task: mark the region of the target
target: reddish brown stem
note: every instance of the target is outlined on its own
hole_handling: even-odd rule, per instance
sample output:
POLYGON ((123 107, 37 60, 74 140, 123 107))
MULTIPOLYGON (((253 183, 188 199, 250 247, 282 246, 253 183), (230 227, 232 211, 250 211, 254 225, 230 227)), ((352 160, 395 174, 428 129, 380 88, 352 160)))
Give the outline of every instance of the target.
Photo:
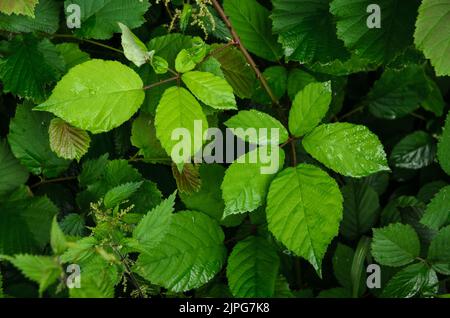
POLYGON ((242 43, 237 33, 233 27, 229 19, 225 13, 218 0, 212 0, 212 3, 215 9, 228 28, 232 36, 234 41, 254 71, 262 86, 265 90, 269 96, 272 101, 272 103, 278 105, 279 103, 278 99, 276 98, 266 80, 262 73, 260 71, 255 62, 245 47, 242 43))

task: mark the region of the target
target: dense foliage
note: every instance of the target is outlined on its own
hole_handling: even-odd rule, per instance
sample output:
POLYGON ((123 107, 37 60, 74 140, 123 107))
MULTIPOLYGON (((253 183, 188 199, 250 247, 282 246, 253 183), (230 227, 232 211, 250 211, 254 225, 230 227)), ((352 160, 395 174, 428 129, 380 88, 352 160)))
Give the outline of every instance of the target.
POLYGON ((0 13, 0 297, 445 297, 449 295, 450 255, 450 0, 150 0, 1 0, 0 13), (212 146, 204 135, 214 127, 217 134, 233 127, 235 135, 214 153, 225 151, 227 161, 190 160, 212 146), (189 136, 182 162, 173 155, 179 141, 172 136, 179 127, 189 136), (232 151, 239 138, 248 152, 237 159, 232 151), (260 136, 244 133, 251 128, 271 131, 260 136), (278 159, 279 164, 268 168, 267 156, 278 159))

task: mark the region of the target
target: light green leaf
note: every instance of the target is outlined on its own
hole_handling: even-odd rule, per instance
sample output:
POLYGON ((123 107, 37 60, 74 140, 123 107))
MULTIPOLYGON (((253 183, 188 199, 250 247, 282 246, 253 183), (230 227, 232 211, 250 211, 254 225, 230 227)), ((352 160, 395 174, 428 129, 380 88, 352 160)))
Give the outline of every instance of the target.
POLYGON ((386 68, 380 79, 376 82, 367 96, 365 103, 373 115, 380 118, 389 119, 394 119, 402 117, 410 113, 418 108, 419 103, 426 99, 429 94, 427 79, 422 67, 417 65, 410 65, 401 69, 394 69, 386 68))
POLYGON ((160 142, 156 136, 156 130, 154 124, 154 119, 150 115, 142 114, 134 120, 132 125, 131 140, 132 145, 139 148, 139 155, 143 156, 145 161, 151 163, 164 163, 166 164, 171 162, 170 156, 168 158, 166 151, 162 147, 160 142))
POLYGON ((150 53, 144 43, 125 25, 119 22, 118 24, 122 32, 121 39, 122 46, 124 51, 124 54, 127 59, 132 62, 138 67, 144 64, 150 60, 150 53))
MULTIPOLYGON (((60 8, 59 3, 52 0, 40 0, 37 4, 34 11, 34 15, 18 15, 14 14, 10 15, 0 13, 0 29, 5 31, 17 33, 38 31, 48 33, 55 33, 59 26, 59 16, 60 8)), ((18 2, 15 0, 11 0, 11 2, 18 2)), ((2 4, 0 4, 1 9, 2 4)))
POLYGON ((94 59, 74 67, 59 81, 48 100, 34 109, 51 112, 74 126, 95 133, 108 131, 119 126, 129 119, 140 107, 145 97, 142 80, 133 70, 116 61, 107 61, 94 59))
POLYGON ((377 136, 370 131, 367 127, 348 123, 336 123, 332 124, 324 124, 316 128, 303 139, 303 145, 309 154, 329 168, 337 172, 346 176, 357 177, 363 177, 381 171, 389 171, 384 150, 377 136))
POLYGON ((0 204, 0 237, 0 254, 11 254, 21 253, 40 252, 50 239, 50 232, 52 219, 58 210, 54 204, 46 197, 34 197, 30 198, 7 202, 0 204))
POLYGON ((431 135, 423 131, 417 131, 409 135, 408 135, 395 145, 391 153, 390 161, 394 167, 408 169, 420 169, 433 163, 435 158, 436 150, 436 146, 434 140, 431 135))
POLYGON ((167 233, 172 222, 176 194, 174 193, 156 207, 147 213, 142 219, 133 231, 133 236, 144 248, 149 249, 156 247, 162 243, 167 233))
POLYGON ((225 0, 223 5, 225 12, 230 18, 232 24, 241 39, 243 44, 249 51, 258 56, 270 61, 277 61, 282 55, 282 50, 275 37, 272 33, 269 16, 270 12, 255 0, 225 0))
POLYGON ((193 70, 196 66, 196 64, 192 56, 187 49, 182 49, 178 54, 175 60, 175 70, 181 73, 185 73, 193 70))
POLYGON ((420 222, 425 225, 433 229, 437 230, 446 224, 450 223, 450 185, 447 185, 439 190, 439 191, 427 206, 425 213, 422 218, 420 222))
POLYGON ((420 251, 420 244, 418 235, 411 225, 407 225, 399 223, 395 223, 383 228, 373 230, 372 254, 377 262, 383 265, 395 267, 406 265, 414 261, 417 256, 418 258, 420 251))
POLYGON ((380 63, 389 61, 413 43, 414 24, 416 18, 419 1, 413 0, 409 1, 397 0, 382 0, 375 3, 370 0, 332 0, 330 10, 336 20, 338 37, 343 40, 347 48, 352 51, 361 58, 380 63), (379 16, 380 23, 379 27, 369 27, 370 23, 373 23, 375 13, 369 10, 371 4, 375 4, 380 7, 379 16))
POLYGON ((288 59, 305 63, 318 61, 322 63, 326 63, 336 59, 345 59, 350 56, 344 47, 343 42, 336 37, 336 27, 332 16, 329 12, 329 6, 331 0, 303 1, 300 6, 298 2, 289 0, 273 0, 273 4, 274 8, 271 17, 273 21, 273 32, 279 35, 278 41, 283 45, 284 53, 288 59))
POLYGON ((437 288, 438 279, 435 272, 423 263, 417 263, 408 266, 394 275, 383 290, 382 297, 391 298, 410 298, 425 291, 431 292, 437 288))
POLYGON ((19 35, 4 44, 8 53, 0 64, 0 78, 3 83, 3 91, 12 93, 20 96, 38 101, 44 100, 47 96, 46 88, 52 83, 58 80, 64 68, 64 62, 55 46, 47 39, 40 40, 32 35, 19 35))
POLYGON ((301 164, 296 167, 283 170, 271 183, 268 194, 266 211, 269 229, 277 239, 291 251, 309 261, 320 276, 322 260, 325 254, 327 247, 338 232, 343 210, 342 204, 343 199, 338 186, 334 179, 317 167, 306 164, 301 164))
POLYGON ((340 229, 341 234, 346 238, 351 240, 358 239, 363 234, 370 230, 374 225, 377 219, 379 212, 379 202, 378 195, 373 188, 365 184, 361 185, 354 182, 350 182, 341 189, 344 199, 344 214, 340 229))
POLYGON ((200 105, 192 95, 185 89, 181 87, 171 87, 165 91, 157 108, 155 120, 156 134, 167 154, 171 156, 174 147, 181 143, 187 147, 187 153, 183 152, 183 158, 188 159, 201 150, 202 144, 197 144, 195 140, 203 140, 203 134, 208 128, 208 123, 200 105), (175 129, 183 129, 189 132, 189 136, 184 137, 189 139, 180 141, 172 139, 172 134, 175 129), (194 129, 196 123, 201 125, 201 129, 194 129))
POLYGON ((233 88, 226 82, 226 80, 213 74, 206 72, 192 71, 182 75, 182 79, 183 81, 189 89, 196 97, 207 105, 217 109, 237 109, 236 102, 233 92, 233 88))
POLYGON ((433 264, 433 268, 437 271, 450 276, 450 248, 449 250, 450 242, 450 225, 441 229, 431 242, 428 252, 427 260, 433 264))
POLYGON ((289 129, 292 134, 297 137, 300 137, 314 129, 322 120, 325 116, 329 108, 332 97, 331 82, 326 82, 324 83, 312 83, 308 85, 296 95, 289 113, 289 129))
POLYGON ((0 4, 0 11, 8 15, 15 14, 20 15, 24 15, 32 17, 34 17, 34 13, 35 7, 38 4, 39 0, 3 0, 0 4))
POLYGON ((211 54, 219 61, 226 80, 233 88, 235 94, 241 98, 251 98, 253 94, 255 80, 256 78, 253 70, 246 60, 242 53, 236 47, 230 47, 224 48, 224 45, 215 47, 213 44, 211 54))
POLYGON ((440 165, 445 172, 449 175, 450 175, 450 111, 447 115, 446 121, 444 126, 442 135, 439 140, 439 142, 437 148, 437 157, 440 165))
POLYGON ((163 239, 156 247, 144 251, 139 257, 134 267, 134 271, 151 282, 162 286, 174 292, 181 292, 197 288, 203 285, 213 278, 220 270, 225 262, 226 252, 225 246, 223 245, 224 235, 217 223, 207 216, 199 212, 185 211, 173 215, 171 223, 168 230, 163 239))
POLYGON ((104 204, 106 208, 113 208, 129 198, 142 186, 143 182, 142 181, 138 182, 131 182, 123 184, 113 188, 106 193, 104 200, 104 204))
POLYGON ((25 183, 28 179, 28 172, 26 168, 20 164, 20 163, 13 155, 10 150, 8 143, 4 140, 0 140, 0 196, 6 195, 14 190, 21 185, 25 183))
POLYGON ((60 227, 57 221, 57 217, 55 216, 54 216, 51 227, 50 242, 54 254, 62 254, 67 248, 67 242, 65 236, 60 227))
POLYGON ((285 127, 275 118, 265 113, 252 109, 253 110, 239 111, 238 114, 232 117, 225 122, 225 125, 229 128, 234 129, 233 133, 242 139, 250 143, 262 145, 266 145, 270 144, 275 145, 281 144, 287 141, 289 137, 289 135, 285 127), (251 134, 250 132, 253 128, 256 132, 256 134, 251 134), (260 129, 267 129, 267 133, 263 133, 260 129), (276 131, 276 134, 272 135, 272 129, 276 131))
POLYGON ((281 148, 270 146, 258 148, 241 156, 230 165, 227 170, 221 186, 222 194, 225 204, 224 217, 232 214, 236 214, 254 211, 265 203, 266 197, 270 182, 274 179, 276 172, 283 167, 285 155, 281 148), (272 162, 267 162, 267 159, 272 160, 272 162), (265 171, 265 169, 270 169, 270 171, 265 171))
POLYGON ((51 178, 57 176, 68 168, 70 161, 58 157, 50 148, 48 129, 52 116, 47 113, 41 113, 32 111, 32 105, 27 104, 17 106, 15 117, 10 121, 8 140, 12 151, 16 158, 32 173, 38 175, 42 174, 47 177, 51 178))
POLYGON ((74 12, 66 9, 71 4, 79 5, 81 9, 81 28, 75 30, 76 35, 83 38, 108 39, 112 37, 114 33, 119 33, 120 29, 117 22, 121 22, 122 24, 126 25, 131 29, 141 26, 145 21, 143 16, 150 6, 148 0, 137 1, 121 0, 67 0, 64 2, 65 12, 68 17, 74 12))
POLYGON ((450 75, 450 61, 448 57, 450 54, 450 47, 448 43, 450 40, 450 25, 448 22, 448 17, 450 13, 450 2, 447 0, 423 0, 420 6, 416 24, 416 28, 414 36, 414 41, 417 47, 423 51, 426 57, 430 59, 438 76, 450 75))
POLYGON ((51 257, 45 256, 38 256, 22 254, 19 254, 10 259, 10 262, 22 272, 24 276, 33 281, 39 284, 39 293, 40 295, 51 285, 57 281, 62 272, 61 266, 58 263, 56 259, 51 257))
POLYGON ((277 252, 265 239, 260 237, 251 236, 236 244, 231 253, 228 259, 227 270, 227 277, 231 292, 236 297, 248 297, 252 298, 273 297, 275 289, 275 284, 278 277, 278 273, 280 262, 277 252))
POLYGON ((51 120, 49 127, 49 137, 50 147, 59 157, 71 160, 75 159, 78 161, 87 153, 91 140, 87 132, 81 129, 72 126, 57 117, 51 120))

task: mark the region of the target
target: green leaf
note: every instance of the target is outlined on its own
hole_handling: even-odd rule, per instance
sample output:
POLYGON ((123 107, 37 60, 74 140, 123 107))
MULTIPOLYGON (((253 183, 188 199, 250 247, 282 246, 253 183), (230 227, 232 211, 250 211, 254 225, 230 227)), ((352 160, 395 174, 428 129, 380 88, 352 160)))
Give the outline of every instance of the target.
POLYGON ((196 64, 192 56, 187 49, 182 49, 177 56, 175 60, 175 70, 181 73, 185 73, 193 70, 196 66, 196 64))
POLYGON ((444 112, 445 106, 446 105, 439 87, 433 79, 427 78, 427 82, 429 87, 430 92, 427 98, 421 102, 421 106, 425 109, 431 112, 432 112, 438 117, 442 116, 444 112))
POLYGON ((450 54, 450 46, 447 45, 450 40, 450 26, 448 23, 448 16, 450 13, 450 3, 446 0, 423 0, 420 6, 416 24, 416 28, 414 36, 414 42, 418 48, 422 50, 427 58, 429 58, 438 76, 450 75, 450 60, 447 58, 450 54))
POLYGON ((22 36, 17 36, 5 44, 7 53, 5 58, 0 62, 0 78, 3 83, 3 91, 12 93, 26 98, 30 98, 39 101, 44 100, 47 96, 47 88, 49 84, 58 80, 64 68, 64 62, 55 46, 47 39, 39 40, 32 35, 26 35, 22 36))
POLYGON ((214 277, 220 270, 225 262, 226 252, 225 246, 223 245, 224 235, 220 227, 211 219, 202 213, 190 211, 173 214, 171 223, 162 241, 154 248, 146 250, 140 255, 134 267, 134 271, 151 282, 162 286, 174 292, 181 292, 200 287, 214 277))
POLYGON ((3 0, 0 4, 0 11, 8 15, 15 14, 20 15, 24 15, 32 17, 34 17, 34 13, 35 7, 38 4, 39 0, 3 0))
POLYGON ((232 117, 225 122, 225 125, 229 128, 234 129, 233 133, 243 140, 253 144, 266 145, 270 144, 275 145, 281 144, 287 141, 289 137, 289 134, 284 126, 275 118, 265 113, 252 109, 253 110, 239 111, 238 114, 232 117), (255 129, 257 134, 246 133, 248 129, 255 129), (267 129, 267 133, 262 133, 261 129, 267 129), (272 128, 277 133, 272 136, 272 128))
POLYGON ((142 219, 133 231, 133 236, 144 248, 149 249, 157 247, 159 244, 163 243, 165 237, 173 220, 173 214, 176 194, 174 193, 156 207, 147 213, 142 219))
POLYGON ((71 43, 62 43, 57 45, 56 46, 56 47, 64 60, 66 66, 66 70, 68 70, 77 65, 85 62, 91 59, 88 53, 81 51, 78 45, 79 44, 71 43))
POLYGON ((299 137, 311 131, 320 123, 327 113, 332 97, 331 82, 327 82, 323 83, 313 83, 309 84, 305 87, 296 95, 289 113, 289 130, 294 136, 299 137))
POLYGON ((440 164, 443 170, 449 175, 450 175, 450 112, 449 112, 446 119, 445 126, 444 126, 442 135, 439 140, 437 148, 437 157, 440 164))
POLYGON ((26 168, 20 164, 20 163, 13 155, 6 140, 0 140, 0 197, 10 193, 28 180, 28 172, 26 168))
POLYGON ((59 13, 60 7, 58 3, 52 0, 40 0, 37 4, 34 11, 34 16, 30 15, 20 15, 12 14, 14 15, 0 14, 0 29, 5 31, 17 33, 38 31, 48 33, 55 33, 59 26, 59 13))
POLYGON ((192 71, 182 75, 182 79, 183 81, 189 89, 196 97, 207 105, 217 109, 237 109, 235 98, 233 94, 233 89, 226 81, 226 80, 215 75, 207 72, 192 71))
POLYGON ((132 182, 123 184, 113 188, 106 193, 104 200, 104 204, 106 208, 113 208, 129 198, 142 186, 143 182, 142 181, 138 182, 132 182))
POLYGON ((278 41, 283 45, 284 53, 288 59, 305 63, 318 61, 322 63, 326 63, 336 59, 344 59, 350 56, 344 47, 343 42, 336 37, 336 26, 332 16, 329 12, 329 5, 332 0, 323 0, 303 2, 301 6, 297 2, 288 0, 274 0, 273 3, 274 8, 271 17, 273 21, 273 32, 279 34, 278 41))
POLYGON ((324 124, 317 127, 303 139, 303 145, 306 151, 319 161, 329 168, 337 172, 346 176, 357 177, 363 177, 381 171, 389 171, 384 150, 377 136, 370 131, 367 127, 348 123, 335 123, 333 124, 324 124))
MULTIPOLYGON (((287 69, 283 66, 272 66, 264 69, 263 75, 274 96, 277 100, 281 99, 285 95, 287 88, 287 76, 288 78, 287 69)), ((265 88, 263 88, 259 80, 257 81, 255 90, 252 97, 252 101, 258 104, 270 105, 273 103, 271 98, 268 94, 265 88)))
POLYGON ((288 95, 291 100, 294 100, 297 94, 307 86, 308 84, 317 82, 317 80, 310 74, 300 69, 296 68, 295 68, 291 70, 290 71, 288 75, 287 89, 288 95))
POLYGON ((433 268, 437 271, 442 273, 448 275, 450 274, 450 249, 448 248, 450 245, 450 225, 441 229, 431 242, 428 252, 427 260, 433 264, 433 268))
POLYGON ((224 45, 215 47, 213 44, 211 53, 220 63, 221 70, 222 70, 226 80, 233 88, 235 94, 241 98, 251 98, 254 90, 255 74, 253 70, 246 60, 242 53, 236 47, 228 47, 224 48, 224 45))
POLYGON ((166 151, 162 147, 160 142, 156 136, 156 130, 154 124, 154 119, 150 115, 142 114, 134 120, 132 125, 131 142, 133 146, 139 148, 139 155, 143 155, 145 162, 156 163, 170 163, 171 161, 170 157, 168 157, 166 151))
POLYGON ((185 163, 183 166, 182 171, 180 171, 176 164, 172 164, 172 173, 175 179, 177 185, 177 189, 182 193, 191 193, 199 191, 202 182, 201 182, 198 165, 195 165, 191 163, 185 163))
POLYGON ((318 298, 331 298, 335 299, 342 298, 347 298, 347 299, 352 297, 351 293, 348 289, 339 287, 337 288, 333 288, 326 290, 321 291, 317 297, 318 298))
POLYGON ((190 145, 187 150, 188 153, 183 153, 183 158, 189 158, 201 150, 202 145, 195 142, 195 140, 203 140, 203 134, 208 128, 208 123, 200 105, 192 95, 185 89, 181 87, 171 87, 164 92, 157 109, 155 120, 156 134, 167 154, 171 156, 174 147, 181 142, 190 145), (172 134, 175 129, 184 129, 188 131, 190 136, 188 140, 177 141, 172 139, 172 134), (194 129, 196 122, 202 124, 202 129, 194 129))
POLYGON ((355 253, 353 249, 343 244, 339 243, 338 244, 332 260, 334 274, 339 283, 348 290, 352 290, 352 281, 351 272, 354 255, 355 253))
POLYGON ((394 119, 402 117, 410 113, 419 107, 417 105, 428 97, 429 91, 426 77, 422 67, 415 65, 410 65, 401 69, 393 69, 387 68, 383 73, 380 79, 376 82, 367 96, 365 103, 373 115, 380 118, 389 119, 394 119))
POLYGON ((422 263, 417 263, 408 266, 394 275, 383 290, 382 297, 393 298, 409 298, 413 297, 417 294, 427 290, 431 290, 433 286, 437 284, 438 280, 436 274, 432 269, 428 268, 426 264, 422 263))
POLYGON ((270 61, 277 61, 282 55, 282 50, 275 37, 272 33, 269 16, 270 12, 255 0, 225 0, 223 5, 226 15, 230 17, 231 23, 238 34, 243 44, 251 53, 270 61))
POLYGON ((119 22, 118 24, 122 32, 121 39, 122 46, 124 51, 124 54, 127 59, 132 62, 138 67, 144 64, 150 60, 150 52, 148 52, 147 48, 143 42, 125 25, 119 22))
POLYGON ((87 132, 81 129, 72 126, 57 117, 51 120, 49 127, 49 137, 50 147, 59 157, 72 160, 75 159, 78 161, 87 153, 90 143, 90 138, 87 132))
POLYGON ((439 191, 427 206, 425 213, 422 218, 420 222, 425 225, 433 229, 437 230, 446 224, 450 223, 450 185, 447 185, 439 190, 439 191))
POLYGON ((8 139, 12 151, 16 158, 32 173, 38 175, 42 174, 47 177, 51 178, 57 176, 68 168, 70 161, 58 157, 50 148, 48 130, 50 121, 52 116, 46 113, 33 112, 31 104, 26 104, 17 106, 16 114, 10 123, 8 139))
POLYGON ((377 219, 379 212, 379 202, 378 195, 374 189, 366 184, 361 185, 354 182, 350 182, 341 189, 344 200, 344 210, 343 219, 340 226, 340 233, 346 238, 350 240, 354 240, 359 238, 363 234, 370 230, 374 225, 377 219))
POLYGON ((0 222, 0 254, 6 254, 27 253, 41 251, 44 246, 49 242, 52 218, 58 212, 56 207, 47 197, 34 197, 30 198, 7 202, 0 204, 0 218, 3 222, 0 222))
POLYGON ((60 227, 57 221, 57 217, 55 216, 54 216, 51 227, 50 242, 54 254, 62 254, 67 248, 67 244, 65 236, 60 227))
POLYGON ((76 35, 83 38, 108 39, 112 37, 114 33, 119 33, 120 29, 117 22, 121 22, 122 24, 126 25, 131 29, 141 26, 145 21, 143 16, 150 6, 148 0, 139 1, 117 0, 67 0, 64 2, 66 15, 69 16, 73 13, 66 8, 72 4, 80 5, 81 11, 81 28, 75 30, 76 35))
POLYGON ((39 284, 39 293, 40 295, 51 285, 57 281, 62 272, 61 266, 58 263, 56 259, 51 257, 45 256, 38 256, 22 254, 19 254, 10 259, 10 262, 16 267, 23 273, 25 277, 39 284))
POLYGON ((60 228, 64 233, 65 234, 69 236, 83 236, 83 235, 85 231, 85 222, 84 217, 80 215, 75 213, 70 213, 63 218, 60 224, 60 228))
POLYGON ((434 162, 436 151, 436 146, 434 140, 431 135, 423 131, 417 131, 405 137, 398 143, 394 147, 391 153, 390 161, 394 167, 400 168, 417 170, 427 166, 434 162))
POLYGON ((227 169, 221 186, 222 194, 225 204, 224 217, 232 214, 236 214, 254 211, 265 203, 266 197, 270 182, 274 179, 276 172, 283 167, 285 155, 281 148, 268 146, 269 147, 261 147, 254 150, 241 156, 232 163, 227 169), (267 158, 273 157, 271 163, 263 162, 267 158), (265 169, 270 169, 270 171, 265 171, 265 169))
POLYGON ((119 62, 94 59, 74 67, 59 81, 48 100, 34 109, 51 112, 73 126, 95 133, 108 131, 119 126, 129 119, 138 109, 141 105, 145 95, 142 89, 143 85, 142 81, 134 71, 119 62))
POLYGON ((251 236, 235 245, 228 259, 227 270, 227 277, 231 291, 234 297, 248 297, 252 298, 273 297, 275 289, 275 284, 278 277, 278 273, 280 262, 277 252, 265 239, 260 237, 251 236))
POLYGON ((372 254, 377 262, 383 265, 395 267, 406 265, 414 261, 417 256, 418 258, 420 251, 420 245, 419 238, 412 226, 399 223, 395 223, 383 228, 373 230, 372 254))
POLYGON ((232 215, 222 220, 225 205, 222 196, 221 186, 225 173, 225 168, 218 164, 205 164, 200 166, 199 170, 201 182, 201 186, 199 191, 188 194, 186 193, 179 193, 180 198, 186 207, 187 209, 202 212, 226 226, 234 226, 240 223, 242 217, 237 217, 236 215, 232 215))
POLYGON ((317 167, 306 164, 301 164, 294 168, 288 168, 279 173, 270 185, 267 200, 267 206, 266 210, 269 229, 275 237, 291 251, 309 261, 320 276, 322 260, 328 246, 334 237, 338 234, 339 224, 342 218, 342 203, 343 199, 336 182, 326 173, 317 167))
POLYGON ((336 19, 338 37, 343 40, 347 48, 354 52, 358 57, 379 63, 391 61, 390 60, 413 43, 414 24, 416 18, 419 1, 413 0, 409 1, 397 0, 382 0, 376 2, 380 9, 379 13, 380 23, 379 27, 369 27, 373 21, 373 11, 369 11, 370 5, 375 3, 372 0, 360 0, 356 1, 348 0, 333 0, 330 7, 330 11, 336 19))

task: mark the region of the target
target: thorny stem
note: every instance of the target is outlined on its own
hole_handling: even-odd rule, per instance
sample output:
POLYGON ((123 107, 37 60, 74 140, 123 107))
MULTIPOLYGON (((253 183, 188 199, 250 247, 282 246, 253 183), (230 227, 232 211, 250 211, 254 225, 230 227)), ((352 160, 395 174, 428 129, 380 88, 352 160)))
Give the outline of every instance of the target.
POLYGON ((95 41, 92 40, 79 38, 73 35, 69 34, 54 34, 53 37, 58 38, 68 38, 76 40, 85 42, 102 47, 119 53, 124 54, 124 52, 111 46, 95 41))
POLYGON ((32 189, 40 186, 45 184, 56 183, 60 182, 69 181, 77 179, 77 176, 72 176, 68 177, 64 177, 52 179, 47 180, 43 179, 40 181, 30 186, 30 189, 32 189))
POLYGON ((233 27, 229 19, 225 13, 223 9, 217 0, 212 0, 212 3, 215 9, 218 13, 228 28, 232 36, 235 43, 243 54, 247 61, 250 65, 254 71, 261 84, 269 96, 273 104, 279 105, 278 99, 276 98, 262 73, 260 71, 255 62, 247 50, 242 43, 237 33, 233 27))

